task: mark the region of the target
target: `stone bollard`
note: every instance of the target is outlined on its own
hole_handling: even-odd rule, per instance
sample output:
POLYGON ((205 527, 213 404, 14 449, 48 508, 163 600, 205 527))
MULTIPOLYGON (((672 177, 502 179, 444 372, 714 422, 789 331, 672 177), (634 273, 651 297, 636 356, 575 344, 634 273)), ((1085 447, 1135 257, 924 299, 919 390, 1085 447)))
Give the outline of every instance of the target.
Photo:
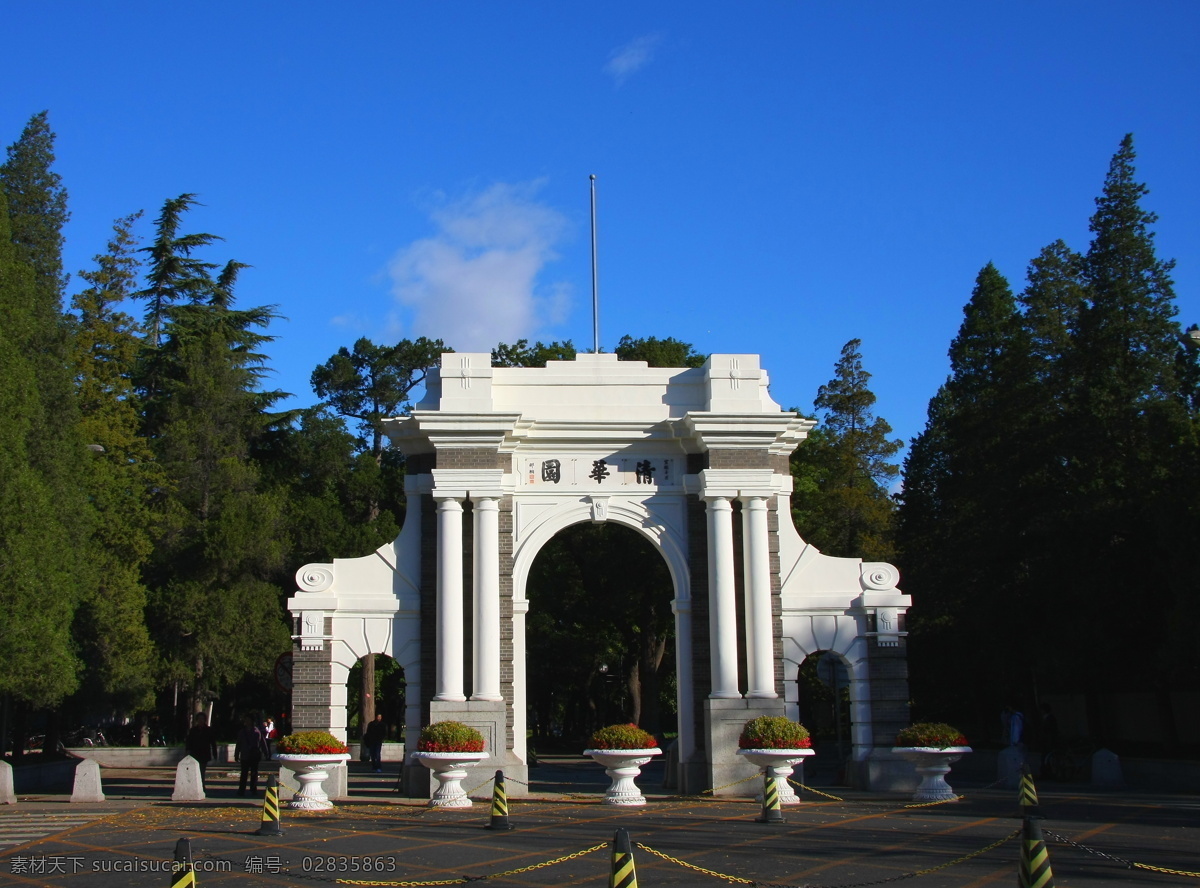
POLYGON ((204 790, 199 763, 190 755, 185 755, 177 765, 174 789, 172 796, 172 801, 203 801, 206 797, 204 790))
POLYGON ((99 762, 85 758, 75 769, 73 792, 70 800, 72 803, 103 802, 105 798, 102 788, 99 762))
POLYGON ((12 766, 7 762, 0 761, 0 804, 16 804, 17 800, 15 792, 15 787, 12 766))
POLYGON ((1124 786, 1123 773, 1119 758, 1116 754, 1107 749, 1101 749, 1093 754, 1091 761, 1091 784, 1096 787, 1109 788, 1119 788, 1124 786))

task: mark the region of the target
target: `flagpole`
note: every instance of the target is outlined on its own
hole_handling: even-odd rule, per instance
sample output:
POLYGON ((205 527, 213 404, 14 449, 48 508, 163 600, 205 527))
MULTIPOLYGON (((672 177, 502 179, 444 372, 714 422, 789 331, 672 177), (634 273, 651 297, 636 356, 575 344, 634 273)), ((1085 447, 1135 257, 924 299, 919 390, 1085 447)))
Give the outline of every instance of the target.
POLYGON ((592 274, 593 331, 593 352, 598 354, 600 350, 598 292, 598 271, 597 248, 596 215, 596 177, 593 173, 590 177, 591 209, 591 240, 592 274))

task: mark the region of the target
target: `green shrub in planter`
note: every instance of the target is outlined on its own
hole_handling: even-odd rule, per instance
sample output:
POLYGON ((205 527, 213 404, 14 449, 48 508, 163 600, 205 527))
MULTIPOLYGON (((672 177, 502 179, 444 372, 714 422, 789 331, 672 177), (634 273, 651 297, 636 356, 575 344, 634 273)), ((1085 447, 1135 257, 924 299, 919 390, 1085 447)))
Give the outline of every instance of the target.
POLYGON ((420 734, 417 748, 419 752, 484 752, 485 742, 482 734, 474 728, 457 721, 445 721, 431 724, 423 728, 420 734))
POLYGON ((633 724, 619 724, 608 726, 598 730, 590 738, 588 748, 602 750, 647 749, 657 748, 658 744, 653 735, 633 724))
POLYGON ((923 722, 915 724, 900 731, 897 735, 895 746, 900 747, 927 747, 943 749, 948 747, 961 746, 966 746, 968 742, 964 735, 957 729, 948 724, 923 722))
POLYGON ((739 738, 739 749, 807 749, 812 747, 809 733, 803 725, 781 716, 760 716, 746 722, 739 738))
POLYGON ((319 754, 343 754, 348 752, 347 746, 329 733, 324 731, 303 731, 284 736, 277 742, 277 752, 284 754, 314 755, 319 754))

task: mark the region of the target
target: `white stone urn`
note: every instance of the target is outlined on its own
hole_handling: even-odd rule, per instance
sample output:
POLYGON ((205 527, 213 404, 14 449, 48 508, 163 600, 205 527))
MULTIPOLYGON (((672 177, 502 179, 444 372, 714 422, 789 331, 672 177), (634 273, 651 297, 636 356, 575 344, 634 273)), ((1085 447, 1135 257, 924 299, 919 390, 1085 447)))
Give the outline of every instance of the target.
POLYGON ((460 783, 467 775, 467 770, 489 756, 487 752, 428 752, 418 751, 413 754, 421 765, 431 770, 440 785, 429 802, 430 807, 462 808, 472 806, 472 802, 460 783))
POLYGON ((950 772, 952 763, 957 761, 965 754, 972 752, 969 746, 953 746, 943 748, 933 747, 894 747, 892 752, 913 763, 922 780, 912 798, 920 802, 949 801, 959 798, 944 778, 950 772))
POLYGON ((791 787, 788 778, 792 775, 795 765, 802 762, 804 758, 815 754, 811 748, 766 748, 762 749, 739 749, 738 753, 751 763, 763 770, 764 774, 773 778, 781 805, 800 805, 800 799, 791 787))
POLYGON ((329 753, 307 754, 280 753, 275 756, 276 760, 295 772, 300 788, 287 805, 291 808, 305 810, 328 810, 334 807, 321 785, 328 776, 330 767, 347 762, 351 756, 347 753, 329 753))
POLYGON ((634 781, 640 774, 641 767, 650 761, 653 757, 661 754, 662 750, 657 748, 643 748, 641 749, 587 749, 583 752, 606 769, 606 774, 613 780, 605 795, 604 803, 609 805, 626 806, 641 806, 646 804, 646 800, 634 781))

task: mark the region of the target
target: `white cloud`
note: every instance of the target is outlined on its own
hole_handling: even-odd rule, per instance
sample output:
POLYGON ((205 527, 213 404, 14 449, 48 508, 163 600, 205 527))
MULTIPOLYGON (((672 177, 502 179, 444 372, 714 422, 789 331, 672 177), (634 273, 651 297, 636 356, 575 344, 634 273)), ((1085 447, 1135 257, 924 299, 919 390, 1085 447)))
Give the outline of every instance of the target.
POLYGON ((440 338, 457 351, 488 351, 498 343, 536 337, 565 318, 570 289, 563 283, 541 285, 538 280, 548 263, 557 258, 555 247, 566 234, 567 219, 558 211, 535 200, 540 182, 513 185, 498 183, 481 192, 446 202, 430 214, 439 230, 433 237, 419 240, 395 253, 388 268, 396 298, 412 312, 411 334, 440 338))
POLYGON ((606 73, 613 77, 617 85, 621 85, 633 74, 652 61, 654 50, 660 39, 656 33, 639 37, 616 49, 610 54, 610 58, 604 69, 606 73))

